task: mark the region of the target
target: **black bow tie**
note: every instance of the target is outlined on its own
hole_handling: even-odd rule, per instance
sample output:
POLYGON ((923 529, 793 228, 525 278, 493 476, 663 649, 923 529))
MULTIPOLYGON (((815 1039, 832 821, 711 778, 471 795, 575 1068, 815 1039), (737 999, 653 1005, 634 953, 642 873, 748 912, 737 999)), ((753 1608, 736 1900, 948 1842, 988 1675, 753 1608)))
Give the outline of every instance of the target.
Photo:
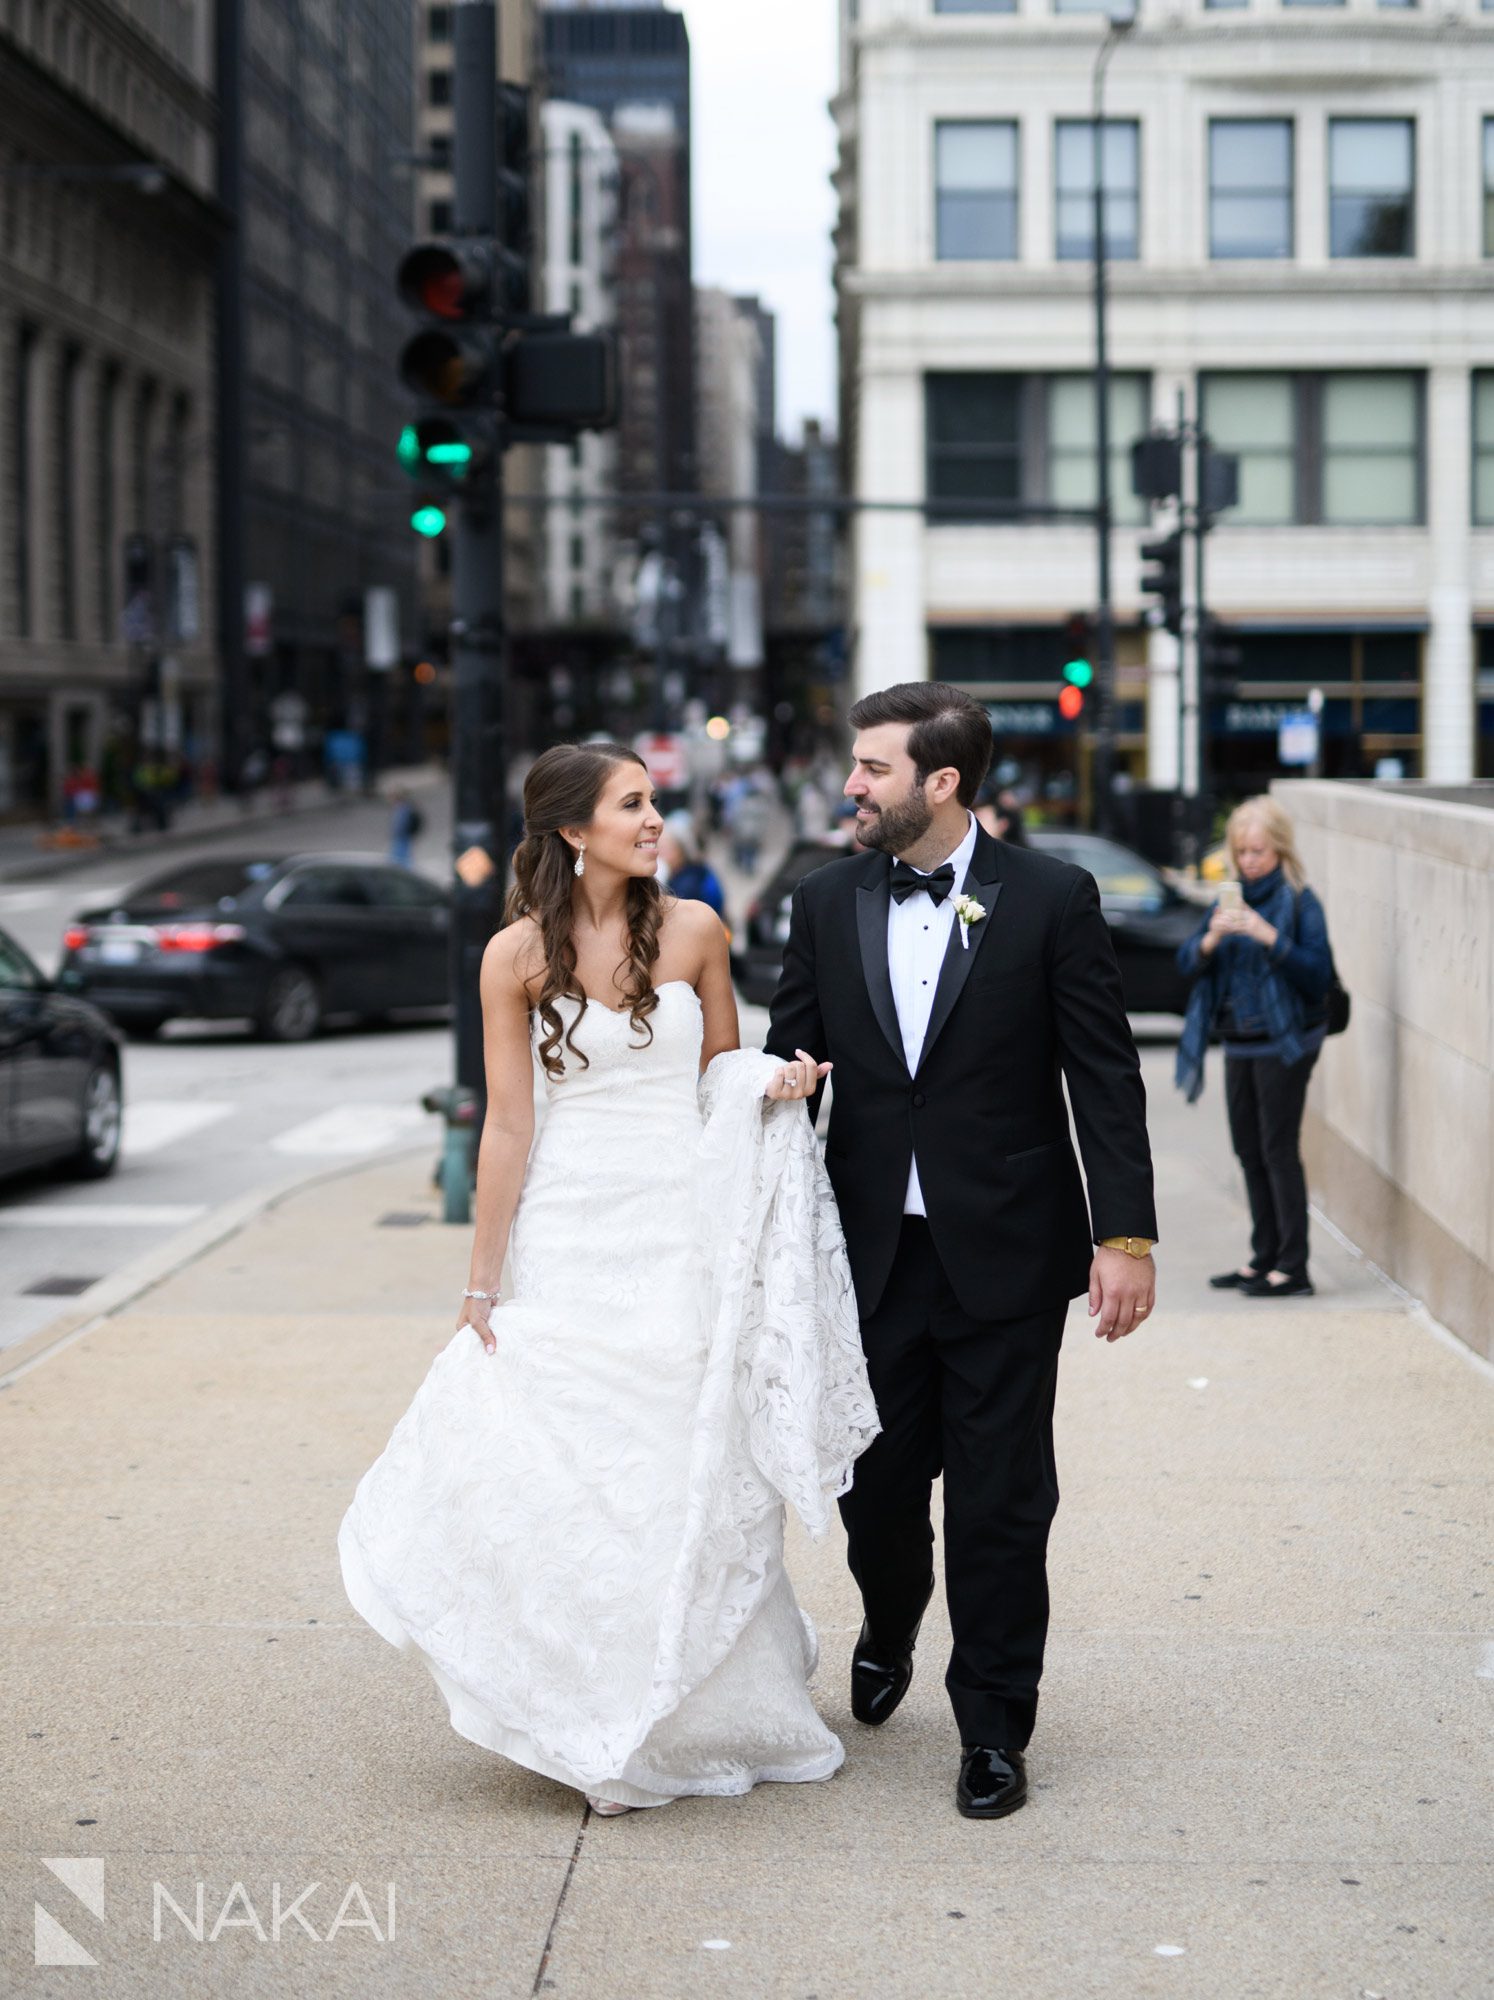
POLYGON ((891 895, 900 904, 919 890, 926 891, 935 905, 941 904, 954 888, 955 872, 952 864, 947 863, 927 874, 919 872, 902 860, 894 860, 890 876, 891 895))

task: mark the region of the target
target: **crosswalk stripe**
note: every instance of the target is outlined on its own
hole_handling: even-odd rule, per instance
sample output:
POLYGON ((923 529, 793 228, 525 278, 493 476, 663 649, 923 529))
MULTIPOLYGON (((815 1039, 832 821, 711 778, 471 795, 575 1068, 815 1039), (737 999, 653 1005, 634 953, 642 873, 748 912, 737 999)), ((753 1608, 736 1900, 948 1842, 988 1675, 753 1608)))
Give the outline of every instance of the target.
POLYGON ((174 1101, 170 1100, 140 1100, 127 1103, 123 1114, 122 1152, 130 1158, 157 1151, 230 1115, 237 1107, 227 1103, 174 1101))
POLYGON ((185 1224, 206 1212, 207 1204, 53 1204, 36 1203, 0 1207, 0 1227, 87 1227, 110 1226, 153 1227, 185 1224))
POLYGON ((435 1124, 434 1116, 413 1105, 382 1103, 341 1105, 286 1131, 271 1142, 274 1151, 295 1155, 354 1155, 375 1152, 435 1124))

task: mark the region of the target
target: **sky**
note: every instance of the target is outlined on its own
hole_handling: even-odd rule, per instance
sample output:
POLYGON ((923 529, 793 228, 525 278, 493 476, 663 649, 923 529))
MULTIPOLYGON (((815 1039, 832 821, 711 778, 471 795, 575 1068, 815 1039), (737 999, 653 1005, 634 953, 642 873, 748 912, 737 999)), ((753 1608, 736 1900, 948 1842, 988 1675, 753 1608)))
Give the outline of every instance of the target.
POLYGON ((779 432, 795 440, 805 416, 835 423, 835 361, 831 265, 835 201, 829 178, 835 163, 835 132, 827 107, 836 82, 836 0, 674 0, 686 17, 692 48, 696 282, 759 295, 778 316, 779 432))

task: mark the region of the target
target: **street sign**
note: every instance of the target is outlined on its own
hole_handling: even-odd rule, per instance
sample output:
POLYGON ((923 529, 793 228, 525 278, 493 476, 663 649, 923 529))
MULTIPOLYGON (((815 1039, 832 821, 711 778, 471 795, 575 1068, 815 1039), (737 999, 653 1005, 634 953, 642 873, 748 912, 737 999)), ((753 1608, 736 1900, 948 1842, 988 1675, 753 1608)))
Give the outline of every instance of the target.
POLYGON ((1289 766, 1310 766, 1316 761, 1319 753, 1319 718, 1308 709, 1286 715, 1281 720, 1278 730, 1278 759, 1281 764, 1289 766))
POLYGON ((675 733, 643 733, 635 740, 635 748, 646 764, 657 789, 662 792, 674 791, 686 787, 689 776, 685 737, 675 733))

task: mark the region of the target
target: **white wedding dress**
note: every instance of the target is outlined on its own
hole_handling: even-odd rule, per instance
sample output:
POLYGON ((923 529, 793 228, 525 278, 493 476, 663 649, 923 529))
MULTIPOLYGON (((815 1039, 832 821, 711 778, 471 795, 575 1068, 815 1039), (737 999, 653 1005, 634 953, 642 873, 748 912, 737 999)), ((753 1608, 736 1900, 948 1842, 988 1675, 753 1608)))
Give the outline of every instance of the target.
POLYGON ((441 1352, 379 1459, 361 1481, 338 1538, 345 1586, 354 1608, 387 1640, 424 1658, 462 1735, 537 1772, 621 1804, 652 1806, 686 1794, 740 1795, 759 1782, 827 1779, 845 1754, 808 1695, 818 1644, 782 1564, 785 1499, 813 1533, 823 1533, 858 1455, 878 1432, 835 1203, 801 1105, 764 1102, 764 1082, 778 1065, 755 1051, 719 1056, 700 1079, 701 1010, 690 984, 663 983, 646 1046, 625 1014, 587 1005, 574 1032, 588 1069, 562 1045, 566 1076, 551 1082, 511 1234, 510 1285, 492 1319, 495 1355, 466 1327, 441 1352))

